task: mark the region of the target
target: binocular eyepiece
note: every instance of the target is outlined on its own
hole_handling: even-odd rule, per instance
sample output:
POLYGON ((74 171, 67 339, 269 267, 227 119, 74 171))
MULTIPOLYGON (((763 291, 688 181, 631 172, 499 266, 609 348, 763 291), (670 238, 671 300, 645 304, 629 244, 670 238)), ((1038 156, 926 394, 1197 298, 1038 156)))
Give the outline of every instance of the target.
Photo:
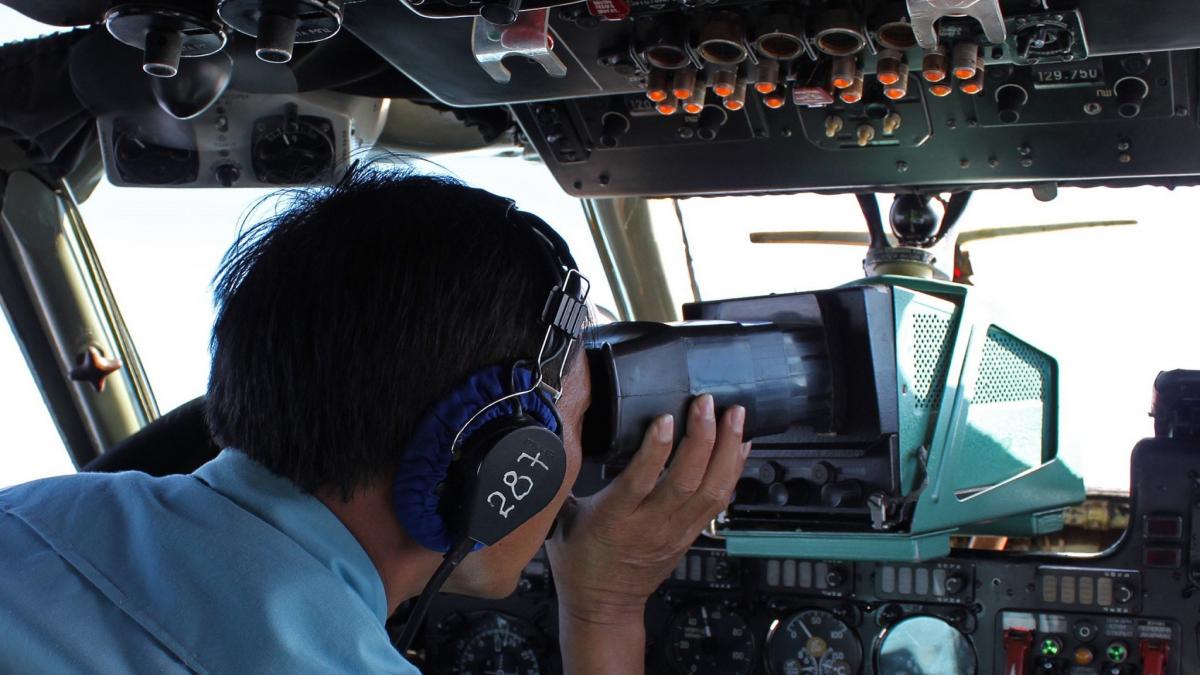
POLYGON ((736 404, 746 408, 744 436, 747 440, 782 433, 797 424, 822 430, 828 426, 831 413, 831 379, 823 329, 807 326, 790 327, 772 323, 746 323, 715 321, 697 321, 669 324, 650 322, 622 322, 596 327, 587 338, 587 355, 591 369, 592 403, 584 419, 583 444, 586 459, 598 462, 626 462, 637 450, 650 423, 666 412, 675 415, 675 443, 684 436, 688 408, 695 396, 710 394, 718 411, 736 404))

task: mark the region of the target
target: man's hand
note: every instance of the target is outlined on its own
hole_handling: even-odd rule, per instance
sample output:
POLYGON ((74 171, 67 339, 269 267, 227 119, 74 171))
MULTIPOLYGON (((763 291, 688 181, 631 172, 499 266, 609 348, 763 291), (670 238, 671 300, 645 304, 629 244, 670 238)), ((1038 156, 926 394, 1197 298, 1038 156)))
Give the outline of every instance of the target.
POLYGON ((559 528, 547 546, 558 593, 563 654, 569 672, 641 672, 644 647, 644 611, 646 601, 670 573, 706 524, 728 505, 750 447, 742 441, 745 412, 739 405, 726 410, 718 426, 711 395, 702 395, 692 404, 685 434, 668 471, 662 472, 672 449, 673 421, 670 415, 658 418, 648 430, 641 447, 625 470, 604 490, 590 498, 569 502, 560 517, 559 528))

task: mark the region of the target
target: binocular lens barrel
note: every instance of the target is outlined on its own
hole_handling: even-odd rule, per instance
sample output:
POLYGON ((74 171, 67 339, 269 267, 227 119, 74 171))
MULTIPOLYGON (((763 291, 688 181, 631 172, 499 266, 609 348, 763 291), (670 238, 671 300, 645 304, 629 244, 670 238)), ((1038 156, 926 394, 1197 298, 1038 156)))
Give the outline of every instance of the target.
POLYGON ((736 403, 746 408, 744 435, 746 439, 781 433, 797 424, 814 427, 827 425, 830 413, 830 374, 822 330, 816 328, 786 327, 768 323, 690 322, 671 324, 648 322, 622 322, 598 327, 589 338, 587 352, 591 368, 592 402, 584 421, 583 449, 588 460, 602 462, 625 462, 638 450, 648 427, 657 416, 668 413, 675 415, 675 442, 684 436, 688 409, 694 397, 707 393, 713 395, 718 413, 736 403))

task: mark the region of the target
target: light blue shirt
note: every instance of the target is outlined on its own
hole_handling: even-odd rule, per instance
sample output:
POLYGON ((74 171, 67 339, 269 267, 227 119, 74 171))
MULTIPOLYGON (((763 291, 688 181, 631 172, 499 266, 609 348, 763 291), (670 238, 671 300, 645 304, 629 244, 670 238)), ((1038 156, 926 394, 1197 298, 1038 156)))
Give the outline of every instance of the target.
POLYGON ((319 501, 237 451, 227 450, 191 475, 153 478, 141 473, 83 474, 42 480, 0 491, 0 673, 176 673, 418 673, 391 645, 385 629, 386 602, 383 584, 371 560, 345 526, 319 501))

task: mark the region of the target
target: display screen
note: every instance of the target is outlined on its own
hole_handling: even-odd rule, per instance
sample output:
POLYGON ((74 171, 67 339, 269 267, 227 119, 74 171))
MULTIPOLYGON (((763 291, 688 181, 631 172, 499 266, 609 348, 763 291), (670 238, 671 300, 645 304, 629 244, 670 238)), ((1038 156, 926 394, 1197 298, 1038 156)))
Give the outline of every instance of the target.
POLYGON ((1062 63, 1033 66, 1033 83, 1035 88, 1042 89, 1055 88, 1101 86, 1105 84, 1103 65, 1101 59, 1092 59, 1075 63, 1062 63))

